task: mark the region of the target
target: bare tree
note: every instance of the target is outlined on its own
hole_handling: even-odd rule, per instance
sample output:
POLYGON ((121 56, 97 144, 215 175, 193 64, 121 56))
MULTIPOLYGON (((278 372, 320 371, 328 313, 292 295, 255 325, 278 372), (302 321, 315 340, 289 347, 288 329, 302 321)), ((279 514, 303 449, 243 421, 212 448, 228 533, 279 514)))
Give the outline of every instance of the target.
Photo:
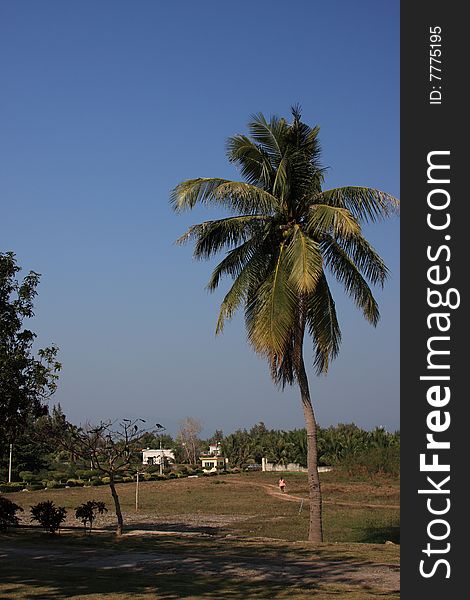
POLYGON ((177 442, 182 446, 184 454, 188 462, 193 465, 197 464, 199 451, 200 442, 199 435, 202 430, 202 423, 195 419, 190 417, 187 417, 179 422, 179 431, 177 435, 177 442))

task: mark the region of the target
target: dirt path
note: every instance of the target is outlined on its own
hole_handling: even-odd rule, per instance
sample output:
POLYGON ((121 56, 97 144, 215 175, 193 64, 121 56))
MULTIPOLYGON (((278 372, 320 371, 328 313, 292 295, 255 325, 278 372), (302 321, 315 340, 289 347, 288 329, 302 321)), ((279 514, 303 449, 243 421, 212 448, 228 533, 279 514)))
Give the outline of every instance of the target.
MULTIPOLYGON (((256 482, 247 482, 246 480, 236 479, 237 482, 244 485, 248 485, 262 488, 270 495, 275 497, 280 500, 299 503, 304 502, 305 504, 309 504, 309 499, 305 497, 293 495, 286 492, 280 492, 277 486, 272 484, 264 484, 256 482)), ((334 500, 323 500, 323 505, 333 505, 356 508, 387 509, 400 509, 399 505, 395 504, 377 504, 371 503, 338 501, 334 500)))

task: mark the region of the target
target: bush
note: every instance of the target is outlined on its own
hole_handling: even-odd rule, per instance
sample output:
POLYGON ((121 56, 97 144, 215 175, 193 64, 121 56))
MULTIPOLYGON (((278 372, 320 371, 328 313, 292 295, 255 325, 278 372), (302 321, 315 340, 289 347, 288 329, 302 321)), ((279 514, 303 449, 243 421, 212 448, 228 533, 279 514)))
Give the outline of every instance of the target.
POLYGON ((396 446, 390 446, 392 447, 374 448, 362 452, 353 456, 348 456, 341 461, 340 465, 353 475, 366 475, 370 476, 378 474, 386 474, 398 476, 400 471, 400 448, 396 446))
POLYGON ((77 470, 77 476, 81 479, 86 479, 91 480, 91 479, 100 475, 100 471, 96 470, 86 469, 80 469, 82 470, 77 470))
POLYGON ((101 478, 101 480, 102 484, 109 484, 111 480, 109 476, 105 476, 101 478))
POLYGON ((60 527, 66 516, 66 511, 65 507, 56 507, 52 501, 48 500, 48 501, 41 502, 31 508, 31 521, 38 521, 45 531, 52 533, 55 533, 60 527))
POLYGON ((30 471, 20 471, 19 476, 23 482, 27 483, 31 483, 33 481, 37 481, 39 477, 30 471))
POLYGON ((42 483, 38 482, 39 483, 33 483, 29 485, 28 485, 26 489, 32 491, 36 491, 44 489, 44 485, 42 483))
POLYGON ((63 471, 53 471, 49 474, 51 475, 54 481, 62 482, 63 478, 65 481, 67 478, 67 473, 63 471))
POLYGON ((79 479, 68 479, 66 483, 67 486, 72 487, 83 487, 85 483, 83 480, 79 479))
POLYGON ((129 483, 134 481, 134 477, 132 476, 124 476, 123 478, 123 482, 125 483, 129 483))
POLYGON ((25 487, 23 483, 17 482, 12 482, 14 483, 9 483, 1 484, 0 487, 0 492, 3 493, 7 493, 20 491, 25 487))
POLYGON ((23 508, 6 498, 0 496, 0 531, 5 532, 9 526, 15 526, 19 524, 19 519, 16 513, 23 510, 23 508))
POLYGON ((59 482, 55 480, 50 480, 46 482, 46 485, 47 489, 60 489, 65 487, 65 484, 59 482))
POLYGON ((104 483, 101 479, 97 478, 92 480, 91 483, 92 486, 99 486, 104 485, 104 483))
POLYGON ((91 535, 92 526, 93 522, 98 514, 102 514, 107 511, 104 502, 92 500, 84 503, 79 506, 75 508, 75 517, 82 522, 85 528, 85 532, 87 531, 87 527, 89 528, 89 532, 91 535))
POLYGON ((152 465, 147 468, 148 472, 152 474, 159 473, 160 471, 160 465, 152 465))

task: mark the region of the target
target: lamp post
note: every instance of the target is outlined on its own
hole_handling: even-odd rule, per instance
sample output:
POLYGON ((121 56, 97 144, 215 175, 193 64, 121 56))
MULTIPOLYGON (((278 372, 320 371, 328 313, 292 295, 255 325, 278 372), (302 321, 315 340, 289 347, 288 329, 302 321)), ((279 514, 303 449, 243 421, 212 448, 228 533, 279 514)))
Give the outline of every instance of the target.
MULTIPOLYGON (((161 452, 160 452, 159 461, 159 474, 162 475, 163 473, 163 456, 161 452)), ((159 434, 167 429, 160 424, 158 422, 156 426, 158 429, 159 434)), ((161 437, 160 435, 159 443, 159 447, 160 451, 162 450, 162 442, 161 437)))
MULTIPOLYGON (((139 475, 144 474, 144 471, 140 472, 138 467, 136 473, 136 480, 135 501, 135 508, 136 512, 138 511, 139 507, 139 475)), ((158 422, 155 426, 159 432, 166 430, 167 429, 160 424, 158 422)), ((160 474, 162 471, 162 466, 160 462, 160 474)), ((160 441, 160 450, 161 448, 161 439, 160 441)), ((146 422, 145 421, 141 419, 142 422, 146 422)))
POLYGON ((10 443, 9 448, 9 464, 8 479, 8 483, 11 483, 12 471, 12 453, 13 445, 14 444, 10 443))

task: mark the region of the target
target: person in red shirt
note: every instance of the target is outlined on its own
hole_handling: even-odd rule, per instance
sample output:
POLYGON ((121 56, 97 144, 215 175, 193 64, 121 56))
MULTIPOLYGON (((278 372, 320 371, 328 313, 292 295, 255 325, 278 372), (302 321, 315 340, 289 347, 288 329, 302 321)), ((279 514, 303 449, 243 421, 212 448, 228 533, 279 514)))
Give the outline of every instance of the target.
POLYGON ((285 492, 285 489, 286 483, 283 477, 282 476, 279 480, 278 484, 281 491, 281 492, 285 492))

